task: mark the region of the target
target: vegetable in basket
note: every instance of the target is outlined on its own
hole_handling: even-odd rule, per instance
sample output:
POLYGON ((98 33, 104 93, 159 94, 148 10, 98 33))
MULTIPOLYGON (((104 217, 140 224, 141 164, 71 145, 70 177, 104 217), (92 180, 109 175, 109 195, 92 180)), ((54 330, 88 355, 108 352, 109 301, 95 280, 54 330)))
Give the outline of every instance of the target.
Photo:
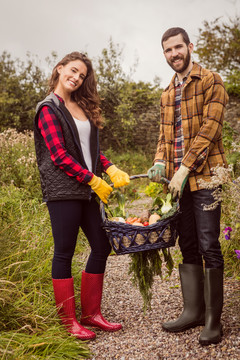
POLYGON ((171 193, 168 193, 166 197, 166 201, 162 199, 161 199, 163 203, 162 207, 161 208, 162 215, 163 214, 169 213, 167 212, 170 211, 172 207, 172 202, 171 204, 172 197, 171 193))
POLYGON ((162 220, 163 220, 174 215, 178 209, 179 208, 179 204, 178 201, 174 201, 172 197, 171 193, 168 193, 165 199, 159 196, 156 197, 153 202, 153 206, 151 210, 152 213, 156 213, 160 215, 161 219, 162 220))
MULTIPOLYGON (((162 279, 162 264, 161 253, 163 256, 169 276, 171 275, 174 265, 174 263, 169 249, 164 248, 162 249, 156 249, 130 254, 131 260, 129 267, 129 274, 132 274, 132 281, 134 285, 138 287, 141 294, 144 302, 143 307, 144 311, 151 308, 152 291, 152 287, 154 280, 154 276, 159 275, 162 279)), ((177 212, 178 205, 175 201, 172 205, 172 197, 170 193, 166 195, 166 200, 164 200, 160 197, 157 197, 153 202, 153 207, 150 212, 154 212, 149 218, 149 225, 150 225, 158 221, 160 221, 172 216, 177 212)))
MULTIPOLYGON (((154 277, 158 275, 162 278, 162 264, 161 251, 157 249, 151 250, 134 253, 130 255, 131 261, 129 265, 129 270, 128 274, 132 276, 132 282, 134 286, 138 287, 144 303, 143 306, 144 313, 147 309, 151 309, 152 288, 154 281, 154 277)), ((174 263, 169 249, 162 249, 162 252, 166 266, 169 275, 171 275, 174 265, 174 263)))
MULTIPOLYGON (((164 248, 162 249, 158 249, 146 250, 130 254, 129 274, 134 285, 137 286, 143 299, 143 307, 144 311, 151 308, 152 290, 155 275, 162 277, 162 265, 164 260, 169 275, 171 274, 174 265, 172 257, 169 249, 164 248)), ((162 219, 163 217, 167 218, 169 214, 176 210, 175 204, 173 207, 171 203, 172 199, 170 193, 164 200, 159 197, 153 202, 153 209, 149 210, 139 217, 128 217, 126 220, 126 226, 132 225, 135 226, 142 226, 142 227, 151 225, 162 219)), ((111 217, 109 221, 116 221, 123 222, 122 216, 126 215, 125 204, 125 196, 119 192, 117 192, 117 197, 118 205, 112 213, 116 216, 116 212, 120 217, 111 217)))

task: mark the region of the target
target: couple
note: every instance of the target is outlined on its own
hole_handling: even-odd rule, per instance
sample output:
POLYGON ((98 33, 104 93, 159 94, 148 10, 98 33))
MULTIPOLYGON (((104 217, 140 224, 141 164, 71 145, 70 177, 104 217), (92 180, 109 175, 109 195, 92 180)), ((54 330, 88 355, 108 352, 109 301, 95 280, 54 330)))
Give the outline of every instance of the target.
MULTIPOLYGON (((105 331, 116 331, 122 328, 121 324, 108 322, 101 314, 101 304, 105 267, 111 248, 105 233, 101 226, 101 218, 96 195, 106 204, 112 189, 101 177, 102 172, 107 173, 116 188, 129 184, 129 177, 127 173, 119 169, 107 159, 99 149, 99 130, 102 126, 100 104, 95 77, 91 62, 84 54, 74 52, 67 55, 54 67, 49 84, 49 95, 38 105, 34 126, 35 145, 43 195, 43 199, 47 204, 50 216, 54 241, 54 254, 52 264, 52 280, 56 304, 59 315, 68 332, 83 340, 95 338, 96 334, 83 326, 97 327, 105 331), (81 282, 81 318, 79 323, 76 318, 75 309, 74 284, 71 272, 71 264, 75 249, 79 227, 81 227, 89 242, 91 250, 81 282)), ((200 335, 199 342, 203 345, 221 342, 222 329, 220 321, 223 303, 223 258, 219 242, 220 222, 220 205, 213 211, 203 211, 202 204, 209 204, 213 203, 212 190, 200 189, 198 179, 211 180, 211 169, 218 165, 227 166, 222 143, 222 128, 224 111, 228 98, 221 79, 219 75, 203 68, 191 59, 193 47, 185 30, 181 28, 169 28, 162 37, 163 53, 168 63, 175 72, 170 84, 161 96, 161 111, 160 132, 157 150, 153 165, 147 172, 151 181, 160 182, 163 176, 170 180, 169 189, 174 197, 180 197, 179 243, 184 262, 179 267, 184 308, 182 313, 176 321, 167 322, 162 325, 166 331, 178 332, 200 325, 205 325, 200 335)))

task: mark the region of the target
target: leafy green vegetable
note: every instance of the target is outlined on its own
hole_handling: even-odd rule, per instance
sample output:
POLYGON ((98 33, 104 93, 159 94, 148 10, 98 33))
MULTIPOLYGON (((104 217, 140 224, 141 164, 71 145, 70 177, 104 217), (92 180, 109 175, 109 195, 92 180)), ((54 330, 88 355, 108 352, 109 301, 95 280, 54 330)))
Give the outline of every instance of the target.
POLYGON ((125 209, 125 195, 121 193, 118 190, 116 194, 117 197, 118 205, 121 212, 121 216, 124 217, 126 216, 125 209))
POLYGON ((177 210, 179 206, 178 202, 173 201, 172 197, 170 193, 169 192, 166 196, 166 198, 164 199, 159 196, 154 199, 152 207, 153 208, 149 211, 152 213, 156 213, 161 216, 161 219, 158 221, 160 221, 169 217, 173 215, 177 210))
MULTIPOLYGON (((160 249, 154 249, 156 250, 151 250, 130 254, 131 261, 129 267, 129 275, 132 274, 132 281, 135 286, 138 287, 143 299, 144 303, 143 307, 144 311, 151 308, 152 290, 152 286, 154 282, 154 276, 159 275, 162 279, 162 260, 160 254, 160 249)), ((174 264, 171 256, 170 249, 162 249, 162 251, 168 272, 169 275, 171 275, 173 268, 174 264)))
POLYGON ((163 204, 161 208, 162 215, 163 214, 169 213, 167 212, 170 211, 172 207, 172 198, 171 193, 168 193, 166 197, 166 201, 162 199, 161 199, 163 204))
POLYGON ((115 191, 115 195, 118 203, 118 206, 117 206, 113 209, 110 208, 108 204, 105 204, 104 206, 105 210, 109 217, 121 217, 125 218, 126 217, 125 204, 126 198, 125 200, 125 195, 119 191, 115 191))
POLYGON ((174 215, 178 209, 179 208, 179 204, 176 202, 174 202, 171 209, 166 213, 162 215, 160 221, 168 218, 174 215))

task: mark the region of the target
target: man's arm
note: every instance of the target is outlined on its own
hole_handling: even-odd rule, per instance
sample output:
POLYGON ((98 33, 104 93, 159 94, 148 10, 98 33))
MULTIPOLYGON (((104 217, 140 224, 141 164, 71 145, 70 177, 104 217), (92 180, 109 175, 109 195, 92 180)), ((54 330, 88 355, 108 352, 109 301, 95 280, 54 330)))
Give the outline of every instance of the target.
POLYGON ((221 78, 219 74, 215 73, 210 73, 204 80, 204 91, 203 112, 203 120, 202 125, 191 145, 184 157, 181 163, 190 169, 199 172, 201 172, 206 162, 209 153, 216 142, 222 135, 222 130, 225 106, 226 106, 228 100, 228 96, 221 78))

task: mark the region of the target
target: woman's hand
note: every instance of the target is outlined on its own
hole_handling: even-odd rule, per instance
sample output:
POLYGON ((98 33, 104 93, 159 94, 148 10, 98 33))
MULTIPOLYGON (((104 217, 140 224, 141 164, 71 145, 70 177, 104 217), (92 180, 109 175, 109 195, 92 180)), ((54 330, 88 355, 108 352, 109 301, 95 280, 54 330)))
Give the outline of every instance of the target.
POLYGON ((114 185, 115 188, 121 187, 122 186, 127 185, 130 183, 130 179, 128 174, 125 172, 118 169, 115 165, 111 165, 106 171, 114 185))
POLYGON ((102 179, 101 178, 94 175, 92 179, 88 183, 88 185, 90 185, 92 189, 99 197, 106 205, 107 203, 107 199, 110 194, 113 190, 112 187, 107 184, 107 182, 102 179))

